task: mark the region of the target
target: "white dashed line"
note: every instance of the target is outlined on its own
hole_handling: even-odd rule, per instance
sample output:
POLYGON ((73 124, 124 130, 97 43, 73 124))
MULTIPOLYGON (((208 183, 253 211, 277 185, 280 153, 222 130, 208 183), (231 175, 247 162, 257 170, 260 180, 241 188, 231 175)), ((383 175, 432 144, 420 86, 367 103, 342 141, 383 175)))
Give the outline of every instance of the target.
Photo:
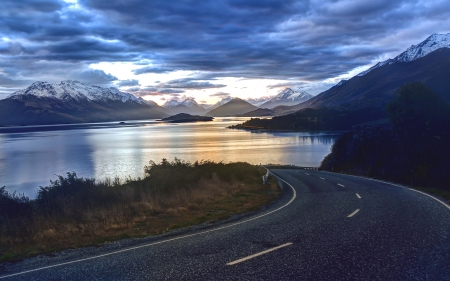
POLYGON ((348 217, 352 217, 353 216, 360 211, 360 209, 356 209, 354 212, 347 216, 348 217))
POLYGON ((357 192, 356 194, 357 198, 361 199, 361 197, 357 192))
POLYGON ((310 175, 311 174, 305 173, 306 175, 310 175))
POLYGON ((345 187, 345 186, 341 184, 337 184, 340 185, 338 186, 345 187))
POLYGON ((325 180, 325 178, 320 177, 320 179, 325 180))
POLYGON ((245 257, 241 259, 236 260, 232 262, 227 263, 226 265, 234 265, 241 262, 257 257, 276 250, 284 247, 292 245, 293 243, 290 242, 267 250, 245 257))

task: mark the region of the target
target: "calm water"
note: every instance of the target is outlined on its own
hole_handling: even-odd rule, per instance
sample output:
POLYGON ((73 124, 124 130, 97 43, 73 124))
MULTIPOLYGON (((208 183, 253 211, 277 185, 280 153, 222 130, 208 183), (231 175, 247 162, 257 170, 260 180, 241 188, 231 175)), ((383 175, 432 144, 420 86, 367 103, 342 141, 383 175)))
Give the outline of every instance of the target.
POLYGON ((70 171, 75 171, 78 176, 93 177, 97 179, 118 176, 123 178, 129 176, 134 177, 143 176, 143 167, 151 160, 158 162, 163 158, 171 160, 175 157, 185 160, 193 161, 202 159, 227 162, 244 161, 256 164, 263 163, 295 164, 305 166, 317 166, 329 151, 337 136, 324 133, 259 133, 228 129, 224 127, 242 122, 248 118, 216 118, 214 122, 176 124, 162 123, 152 120, 130 124, 120 125, 116 122, 84 125, 60 126, 40 126, 39 131, 7 133, 0 131, 0 187, 5 185, 7 190, 24 193, 34 198, 39 187, 49 185, 49 179, 56 179, 55 174, 64 175, 70 171))

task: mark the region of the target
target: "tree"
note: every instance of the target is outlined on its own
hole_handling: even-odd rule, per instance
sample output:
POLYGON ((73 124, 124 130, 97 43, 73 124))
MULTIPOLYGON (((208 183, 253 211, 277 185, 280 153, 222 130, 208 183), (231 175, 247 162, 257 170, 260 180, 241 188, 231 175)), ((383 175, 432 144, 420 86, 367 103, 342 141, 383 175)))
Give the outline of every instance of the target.
POLYGON ((402 86, 398 91, 396 98, 387 105, 387 111, 394 132, 397 136, 402 148, 402 152, 408 161, 413 177, 420 181, 429 177, 430 170, 450 156, 449 153, 448 142, 450 139, 450 109, 448 104, 436 93, 420 82, 414 82, 402 86))

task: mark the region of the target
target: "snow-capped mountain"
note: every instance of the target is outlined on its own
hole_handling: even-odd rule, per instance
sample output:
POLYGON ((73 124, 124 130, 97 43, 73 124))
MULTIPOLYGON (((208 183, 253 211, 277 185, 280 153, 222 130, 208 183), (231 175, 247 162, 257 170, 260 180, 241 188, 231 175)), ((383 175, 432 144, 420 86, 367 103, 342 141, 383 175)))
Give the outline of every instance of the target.
POLYGON ((67 80, 59 83, 52 84, 45 82, 36 82, 27 88, 16 92, 7 97, 6 99, 0 100, 0 125, 23 125, 81 123, 132 120, 162 118, 167 116, 157 104, 151 101, 146 101, 131 94, 122 92, 115 88, 105 88, 86 84, 76 81, 67 80))
POLYGON ((265 103, 273 98, 273 96, 268 96, 264 97, 254 98, 250 98, 244 99, 248 102, 253 105, 258 107, 265 103))
POLYGON ((154 105, 146 101, 131 94, 122 92, 113 87, 109 88, 105 88, 93 85, 84 84, 78 81, 67 80, 57 83, 51 84, 47 82, 43 82, 39 81, 34 83, 24 90, 20 90, 8 96, 8 98, 21 99, 29 95, 30 95, 40 98, 50 98, 59 100, 65 102, 73 100, 82 101, 82 100, 97 101, 120 101, 124 103, 129 102, 134 102, 140 104, 154 105))
POLYGON ((182 99, 181 100, 176 98, 170 100, 166 102, 163 106, 169 114, 177 114, 181 113, 196 114, 202 114, 206 112, 205 108, 199 105, 193 97, 186 97, 182 99))
POLYGON ((181 100, 180 100, 176 98, 170 100, 166 102, 163 106, 165 108, 171 108, 179 106, 186 106, 188 107, 197 106, 198 104, 193 97, 187 97, 181 100))
POLYGON ((278 93, 278 94, 268 101, 259 106, 262 108, 272 108, 276 106, 283 105, 289 105, 287 106, 298 104, 302 102, 306 101, 313 97, 312 95, 306 92, 296 92, 289 88, 286 88, 278 93))
POLYGON ((389 59, 383 62, 379 62, 367 70, 360 73, 356 76, 364 76, 369 72, 375 69, 385 65, 390 65, 397 62, 410 62, 425 56, 434 51, 441 48, 450 48, 450 33, 446 34, 433 34, 425 40, 417 45, 413 45, 405 51, 393 59, 389 59))

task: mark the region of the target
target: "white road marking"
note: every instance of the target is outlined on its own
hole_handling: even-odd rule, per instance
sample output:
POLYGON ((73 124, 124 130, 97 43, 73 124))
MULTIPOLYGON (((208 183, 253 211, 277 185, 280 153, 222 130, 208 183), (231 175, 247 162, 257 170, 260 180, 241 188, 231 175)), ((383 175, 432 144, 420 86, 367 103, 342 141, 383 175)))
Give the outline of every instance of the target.
POLYGON ((296 196, 296 192, 292 185, 291 185, 286 181, 280 178, 274 174, 269 171, 271 174, 287 184, 293 191, 293 195, 289 202, 279 208, 259 216, 246 220, 229 225, 197 233, 169 239, 153 243, 143 245, 129 248, 91 257, 72 261, 43 267, 12 274, 3 276, 0 276, 0 279, 2 279, 14 276, 21 275, 28 273, 61 266, 67 265, 89 260, 97 259, 103 257, 117 254, 129 251, 138 249, 169 242, 182 239, 184 238, 196 236, 232 227, 238 225, 242 224, 267 216, 280 210, 288 206, 295 200, 296 196))
POLYGON ((306 175, 310 175, 311 174, 305 173, 306 175))
POLYGON ((341 184, 337 184, 340 186, 345 187, 345 186, 341 184))
POLYGON ((320 179, 325 180, 325 178, 320 177, 320 179))
POLYGON ((357 192, 356 194, 357 198, 361 199, 361 197, 357 192))
POLYGON ((348 217, 352 217, 353 216, 360 211, 360 209, 356 209, 354 212, 347 216, 348 217))
POLYGON ((279 249, 284 247, 292 245, 293 243, 290 242, 267 250, 251 255, 228 263, 225 265, 234 265, 238 263, 240 263, 247 260, 260 256, 268 253, 279 249))
MULTIPOLYGON (((446 207, 446 208, 450 209, 450 206, 442 201, 431 195, 405 186, 388 182, 386 181, 379 180, 365 177, 350 175, 345 175, 347 176, 359 178, 369 180, 383 183, 411 190, 412 191, 420 193, 429 197, 440 203, 446 207)), ((333 172, 328 172, 331 173, 333 172)))

